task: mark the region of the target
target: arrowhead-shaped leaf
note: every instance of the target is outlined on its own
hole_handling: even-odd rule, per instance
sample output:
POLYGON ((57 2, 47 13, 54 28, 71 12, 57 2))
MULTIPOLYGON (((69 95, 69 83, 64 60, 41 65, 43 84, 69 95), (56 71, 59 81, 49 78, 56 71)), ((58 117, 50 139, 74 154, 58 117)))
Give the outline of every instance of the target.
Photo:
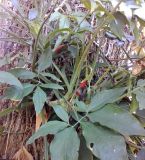
POLYGON ((77 133, 74 128, 70 127, 71 128, 67 128, 60 132, 56 134, 52 142, 51 141, 50 150, 51 156, 51 160, 78 160, 78 153, 79 149, 80 141, 78 137, 77 133))
POLYGON ((94 155, 102 160, 128 160, 126 148, 125 142, 124 138, 120 135, 115 133, 114 132, 109 130, 105 128, 100 126, 96 126, 91 123, 87 122, 82 122, 84 123, 81 123, 83 131, 83 134, 86 140, 86 142, 89 148, 93 143, 93 147, 91 149, 94 155))
POLYGON ((33 101, 35 108, 36 114, 39 114, 43 108, 44 104, 47 100, 47 97, 45 92, 39 87, 37 87, 33 95, 33 101))
POLYGON ((37 139, 40 137, 45 136, 49 134, 55 134, 60 131, 67 127, 68 125, 67 123, 59 121, 50 121, 46 123, 39 128, 37 132, 32 135, 27 142, 27 144, 30 144, 34 142, 36 138, 37 139))
POLYGON ((145 131, 139 122, 132 114, 118 106, 113 104, 108 104, 101 109, 95 112, 89 114, 89 116, 88 116, 92 122, 98 122, 102 125, 112 129, 119 132, 120 133, 124 135, 145 135, 145 131))

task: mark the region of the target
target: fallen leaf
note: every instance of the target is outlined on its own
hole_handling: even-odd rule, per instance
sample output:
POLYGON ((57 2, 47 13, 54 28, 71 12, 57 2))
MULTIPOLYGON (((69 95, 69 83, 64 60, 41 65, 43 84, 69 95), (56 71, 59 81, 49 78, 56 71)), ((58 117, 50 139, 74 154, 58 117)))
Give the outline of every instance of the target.
POLYGON ((32 155, 28 152, 26 148, 23 146, 22 148, 17 151, 13 158, 13 160, 33 160, 33 159, 32 155))

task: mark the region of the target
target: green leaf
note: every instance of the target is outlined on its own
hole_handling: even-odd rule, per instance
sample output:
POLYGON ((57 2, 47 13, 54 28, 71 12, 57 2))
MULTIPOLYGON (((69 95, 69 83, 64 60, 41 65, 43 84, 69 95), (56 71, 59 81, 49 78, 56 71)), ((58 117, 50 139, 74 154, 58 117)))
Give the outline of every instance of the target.
POLYGON ((139 104, 139 108, 140 110, 145 109, 145 89, 142 88, 135 92, 136 94, 136 98, 139 104))
POLYGON ((45 136, 49 134, 55 134, 60 131, 67 127, 68 125, 67 123, 59 121, 50 121, 46 123, 39 128, 37 132, 32 135, 27 142, 27 144, 30 144, 34 142, 34 141, 40 137, 45 136))
POLYGON ((96 126, 91 123, 87 122, 82 122, 81 125, 83 130, 83 134, 86 140, 87 144, 87 145, 92 151, 94 155, 102 160, 128 160, 128 159, 125 142, 124 138, 121 135, 117 134, 116 133, 105 128, 100 126, 96 126), (91 146, 93 143, 93 147, 91 149, 91 146))
POLYGON ((11 86, 7 88, 4 93, 4 98, 12 100, 19 101, 23 99, 23 90, 19 88, 14 86, 11 86))
POLYGON ((98 122, 102 125, 119 132, 120 133, 124 135, 145 135, 145 131, 139 122, 132 114, 116 105, 112 104, 108 104, 101 109, 95 112, 91 113, 88 115, 89 119, 93 122, 98 122))
POLYGON ((145 85, 145 80, 141 79, 139 81, 138 79, 137 86, 140 87, 140 88, 133 93, 136 94, 136 99, 139 104, 139 109, 142 109, 140 110, 145 109, 145 87, 141 87, 144 83, 145 85))
POLYGON ((43 71, 51 66, 52 62, 52 50, 49 48, 47 48, 45 52, 42 54, 41 55, 38 62, 38 72, 41 73, 39 72, 43 71))
POLYGON ((91 1, 89 0, 80 0, 83 5, 88 9, 91 10, 91 1))
POLYGON ((73 58, 77 58, 76 57, 79 51, 79 47, 78 47, 71 45, 72 46, 68 46, 68 52, 69 50, 73 58))
MULTIPOLYGON (((70 28, 70 22, 67 16, 63 15, 61 15, 59 22, 59 29, 66 28, 70 28)), ((67 31, 66 33, 68 33, 67 31)))
POLYGON ((53 83, 49 83, 45 84, 41 84, 40 86, 44 88, 55 89, 57 89, 64 90, 64 89, 61 85, 53 83))
POLYGON ((23 90, 20 89, 20 88, 13 86, 8 87, 5 91, 4 94, 4 98, 13 100, 18 101, 22 100, 22 99, 28 95, 34 90, 35 86, 35 85, 27 83, 24 83, 23 86, 23 90))
POLYGON ((87 148, 86 143, 86 142, 83 136, 80 136, 80 145, 79 156, 78 160, 93 160, 93 155, 91 151, 87 148))
POLYGON ((23 86, 24 90, 23 88, 23 97, 25 97, 31 93, 32 93, 35 87, 35 85, 28 83, 24 83, 23 86))
POLYGON ((37 87, 33 95, 33 101, 35 108, 36 114, 39 114, 43 108, 44 105, 47 100, 47 97, 45 92, 39 87, 37 87))
POLYGON ((32 79, 36 77, 37 75, 35 73, 24 68, 15 68, 8 71, 16 77, 22 79, 32 79))
POLYGON ((111 21, 110 26, 110 30, 120 39, 122 39, 124 35, 124 28, 128 23, 129 25, 129 23, 125 15, 120 12, 118 12, 114 13, 114 15, 115 19, 111 21))
POLYGON ((53 140, 50 145, 51 160, 78 160, 78 153, 79 149, 80 141, 78 137, 77 133, 74 128, 70 127, 71 128, 67 128, 60 132, 56 134, 53 140))
POLYGON ((48 77, 58 82, 63 82, 53 74, 49 73, 41 73, 43 76, 48 77))
POLYGON ((88 106, 82 101, 75 100, 75 104, 78 105, 74 107, 78 110, 76 111, 83 112, 87 112, 88 110, 88 106))
POLYGON ((89 104, 89 109, 87 110, 92 111, 93 111, 98 109, 109 103, 113 103, 115 101, 125 92, 126 88, 113 88, 115 89, 104 90, 97 92, 92 99, 90 105, 89 104))
POLYGON ((28 19, 31 20, 33 20, 37 18, 38 14, 38 10, 35 8, 31 8, 33 9, 29 9, 28 19))
POLYGON ((23 87, 21 83, 15 76, 8 72, 2 71, 0 71, 0 83, 4 83, 16 86, 20 88, 21 89, 23 89, 23 87))
POLYGON ((58 117, 64 121, 68 123, 69 123, 69 118, 68 114, 62 106, 58 105, 54 105, 53 108, 58 117))
POLYGON ((49 22, 58 20, 58 18, 59 20, 62 14, 60 12, 56 11, 53 13, 52 13, 49 19, 49 22))
POLYGON ((131 113, 136 112, 137 108, 138 110, 139 105, 137 101, 136 96, 135 94, 132 94, 132 100, 130 106, 130 111, 131 113))

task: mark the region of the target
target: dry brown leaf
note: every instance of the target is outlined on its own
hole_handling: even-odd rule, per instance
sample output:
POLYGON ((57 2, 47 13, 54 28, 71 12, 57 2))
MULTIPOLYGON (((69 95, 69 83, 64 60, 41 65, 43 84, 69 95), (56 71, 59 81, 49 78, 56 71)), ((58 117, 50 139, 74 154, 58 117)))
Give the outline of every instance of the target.
POLYGON ((132 74, 135 76, 139 74, 142 70, 142 65, 137 63, 136 62, 133 66, 132 70, 132 74))
POLYGON ((13 160, 33 160, 33 159, 32 155, 28 152, 24 146, 22 148, 17 151, 13 158, 13 160))
POLYGON ((39 129, 42 122, 42 119, 41 114, 37 114, 39 115, 36 115, 36 119, 35 130, 36 131, 39 129))
POLYGON ((48 116, 45 109, 43 109, 42 111, 42 115, 41 113, 37 115, 36 116, 36 120, 35 124, 36 122, 35 127, 35 131, 37 131, 40 127, 43 121, 42 116, 43 113, 45 121, 46 123, 48 119, 48 116))

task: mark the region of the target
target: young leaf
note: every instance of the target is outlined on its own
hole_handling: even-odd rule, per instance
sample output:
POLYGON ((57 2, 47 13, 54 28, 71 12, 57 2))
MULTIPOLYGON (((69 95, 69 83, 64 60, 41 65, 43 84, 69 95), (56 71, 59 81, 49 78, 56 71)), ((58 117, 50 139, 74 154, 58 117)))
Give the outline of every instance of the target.
POLYGON ((67 123, 59 121, 50 121, 46 123, 39 128, 37 132, 32 135, 27 142, 27 144, 30 144, 34 142, 36 138, 37 139, 40 137, 45 136, 49 134, 55 134, 60 131, 67 127, 68 125, 67 123))
POLYGON ((67 128, 60 132, 56 134, 53 140, 50 145, 51 160, 78 160, 78 153, 79 149, 80 141, 78 137, 77 133, 74 128, 70 127, 68 128, 67 128))
POLYGON ((68 114, 65 110, 61 105, 54 105, 53 108, 58 117, 64 121, 68 123, 69 123, 69 118, 68 114))
POLYGON ((32 79, 36 77, 37 75, 35 73, 24 68, 15 68, 8 71, 16 77, 22 79, 32 79))
POLYGON ((43 54, 42 53, 38 62, 38 72, 41 73, 39 72, 43 71, 51 66, 52 62, 52 50, 49 48, 47 48, 45 52, 43 54))
POLYGON ((81 125, 83 130, 83 134, 86 140, 87 146, 91 147, 90 146, 92 143, 93 145, 93 147, 91 149, 94 155, 100 159, 103 160, 128 160, 128 159, 125 142, 124 138, 120 135, 103 127, 99 126, 95 126, 94 124, 87 122, 82 122, 81 125))
POLYGON ((93 122, 98 122, 102 125, 112 129, 119 132, 120 133, 124 135, 145 135, 145 131, 139 122, 132 114, 116 105, 112 104, 108 104, 101 109, 95 112, 89 114, 89 119, 93 122))
POLYGON ((33 95, 33 101, 35 108, 36 114, 39 114, 43 108, 44 104, 47 100, 47 97, 45 92, 39 87, 37 87, 33 95))
POLYGON ((126 88, 113 88, 115 89, 103 90, 101 91, 96 93, 92 99, 88 109, 89 111, 93 111, 100 108, 109 103, 112 103, 117 99, 125 92, 126 88))
POLYGON ((21 89, 23 89, 23 87, 21 83, 15 76, 8 72, 2 71, 0 71, 0 83, 4 83, 16 86, 20 88, 21 89))
POLYGON ((40 86, 44 88, 55 89, 64 90, 64 89, 61 85, 53 83, 48 83, 46 84, 41 84, 40 86))

